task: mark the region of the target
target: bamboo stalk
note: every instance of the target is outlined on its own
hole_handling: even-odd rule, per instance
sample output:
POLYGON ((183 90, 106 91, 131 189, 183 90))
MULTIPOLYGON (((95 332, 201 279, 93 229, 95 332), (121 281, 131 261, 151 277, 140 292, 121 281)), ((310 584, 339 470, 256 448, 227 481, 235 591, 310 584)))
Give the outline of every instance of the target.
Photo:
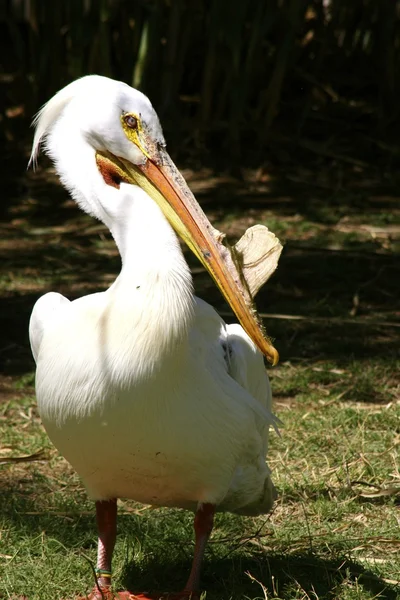
POLYGON ((207 136, 209 132, 224 132, 219 138, 220 148, 243 152, 248 135, 255 132, 261 148, 268 142, 271 127, 283 107, 286 116, 291 106, 300 107, 291 118, 292 134, 297 136, 307 128, 307 138, 314 114, 324 114, 340 99, 340 109, 352 118, 355 98, 359 104, 364 98, 368 110, 359 113, 379 125, 384 133, 389 124, 394 124, 400 111, 397 100, 400 77, 400 1, 346 0, 267 0, 261 2, 243 0, 237 5, 228 0, 83 0, 60 3, 49 0, 11 0, 0 9, 0 24, 5 24, 7 42, 0 39, 4 66, 2 73, 11 72, 19 84, 6 90, 15 102, 23 101, 28 115, 59 88, 76 77, 96 72, 132 83, 148 94, 166 122, 173 123, 178 135, 207 136), (201 99, 200 105, 190 102, 190 98, 201 99))

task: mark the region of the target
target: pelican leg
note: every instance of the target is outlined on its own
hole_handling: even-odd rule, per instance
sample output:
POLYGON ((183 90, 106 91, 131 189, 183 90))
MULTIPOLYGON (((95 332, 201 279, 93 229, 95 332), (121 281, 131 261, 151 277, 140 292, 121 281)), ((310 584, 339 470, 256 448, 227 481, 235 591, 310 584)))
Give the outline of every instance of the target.
POLYGON ((195 548, 193 561, 191 571, 183 593, 189 596, 199 591, 200 587, 200 576, 202 563, 206 546, 212 530, 215 511, 215 505, 207 503, 203 504, 200 504, 196 512, 194 521, 195 539, 195 548))
POLYGON ((115 545, 116 537, 117 511, 117 503, 116 498, 108 501, 100 501, 96 502, 96 518, 99 536, 98 541, 97 570, 99 586, 110 587, 111 583, 111 567, 112 557, 115 545))
POLYGON ((200 505, 196 512, 194 520, 195 540, 195 548, 191 571, 183 591, 177 594, 169 594, 161 596, 157 594, 133 594, 129 592, 111 593, 111 563, 116 537, 117 501, 115 500, 96 502, 96 516, 99 534, 97 568, 97 584, 87 599, 92 600, 154 600, 162 598, 170 600, 198 600, 199 595, 201 567, 206 546, 212 530, 215 511, 215 505, 207 503, 200 505))
POLYGON ((96 501, 96 518, 98 530, 98 548, 96 574, 97 578, 96 584, 88 597, 91 600, 102 600, 115 597, 111 592, 111 567, 112 557, 116 539, 117 505, 116 499, 105 501, 96 501))

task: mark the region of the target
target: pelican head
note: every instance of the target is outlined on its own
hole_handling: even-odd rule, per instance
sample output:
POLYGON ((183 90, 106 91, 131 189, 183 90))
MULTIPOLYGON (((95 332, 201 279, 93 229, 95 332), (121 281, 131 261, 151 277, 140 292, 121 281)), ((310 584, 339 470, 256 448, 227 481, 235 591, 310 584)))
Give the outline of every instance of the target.
POLYGON ((41 142, 45 140, 45 149, 54 161, 61 179, 82 209, 103 221, 112 230, 112 220, 124 218, 116 209, 121 183, 139 187, 158 204, 165 216, 178 234, 188 245, 209 272, 246 331, 269 361, 276 365, 279 355, 264 333, 258 320, 244 279, 228 248, 222 244, 223 236, 212 227, 166 150, 166 145, 159 119, 148 98, 140 92, 123 83, 103 77, 90 75, 73 82, 61 90, 40 110, 34 122, 36 129, 30 163, 35 165, 41 142), (101 201, 103 197, 108 197, 108 204, 101 201), (114 190, 112 195, 103 192, 114 190))

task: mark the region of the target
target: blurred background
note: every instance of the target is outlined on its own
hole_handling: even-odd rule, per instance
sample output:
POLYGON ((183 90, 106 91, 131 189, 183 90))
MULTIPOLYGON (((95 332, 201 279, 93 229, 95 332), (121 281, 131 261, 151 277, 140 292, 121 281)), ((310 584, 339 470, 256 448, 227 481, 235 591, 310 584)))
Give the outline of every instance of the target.
MULTIPOLYGON (((2 0, 0 7, 0 64, 1 214, 3 218, 3 314, 14 345, 16 336, 22 362, 3 354, 18 369, 27 368, 26 319, 20 319, 10 331, 8 313, 18 305, 26 318, 36 297, 51 288, 74 296, 104 286, 120 267, 113 245, 104 229, 78 213, 60 186, 50 164, 42 157, 37 173, 25 172, 33 132, 29 124, 40 106, 65 84, 85 74, 96 73, 123 80, 148 94, 161 118, 170 151, 214 224, 235 238, 254 222, 266 223, 286 244, 278 273, 258 296, 261 312, 278 315, 268 324, 284 356, 340 354, 343 344, 325 344, 322 332, 329 325, 336 340, 344 336, 353 355, 375 354, 377 340, 392 352, 398 325, 396 252, 399 236, 399 172, 400 2, 365 0, 244 0, 234 5, 229 0, 69 0, 2 0), (280 314, 305 317, 308 323, 280 318, 280 314), (348 324, 362 317, 362 321, 353 330, 348 324), (297 335, 306 325, 308 337, 297 335)), ((227 307, 194 262, 197 291, 224 311, 227 307)))
POLYGON ((272 151, 276 143, 288 152, 303 150, 307 154, 319 151, 330 158, 337 154, 348 159, 371 159, 373 163, 387 168, 397 155, 396 143, 399 131, 400 45, 399 41, 400 15, 399 1, 377 2, 370 0, 290 0, 242 1, 235 6, 229 0, 72 0, 60 3, 49 0, 2 0, 0 7, 2 134, 10 141, 25 119, 29 121, 40 105, 68 82, 88 73, 96 73, 122 80, 142 90, 151 98, 167 129, 172 143, 185 155, 208 149, 226 153, 222 159, 229 166, 233 157, 260 163, 264 152, 272 151))

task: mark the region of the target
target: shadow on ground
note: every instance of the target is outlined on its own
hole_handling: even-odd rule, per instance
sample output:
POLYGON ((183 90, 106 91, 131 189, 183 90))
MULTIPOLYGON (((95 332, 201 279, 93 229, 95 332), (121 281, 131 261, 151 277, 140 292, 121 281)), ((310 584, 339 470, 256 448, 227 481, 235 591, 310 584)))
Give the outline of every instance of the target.
MULTIPOLYGON (((340 246, 335 247, 324 228, 311 238, 291 236, 287 240, 277 273, 259 294, 257 301, 259 311, 276 316, 266 318, 267 331, 276 341, 282 360, 369 358, 378 354, 393 357, 397 350, 399 326, 397 301, 400 277, 400 268, 396 255, 381 247, 375 238, 348 240, 345 235, 340 246), (301 316, 300 321, 290 316, 301 316)), ((59 291, 72 298, 106 288, 119 270, 119 259, 108 236, 97 222, 80 214, 59 185, 53 172, 48 170, 26 175, 25 162, 10 151, 10 168, 3 179, 3 196, 2 211, 6 222, 1 227, 1 246, 2 284, 0 290, 0 325, 2 333, 0 352, 0 367, 5 375, 17 375, 32 370, 27 331, 30 312, 36 299, 47 290, 59 291)), ((318 226, 349 215, 363 216, 370 212, 390 213, 398 201, 394 194, 394 185, 381 180, 376 176, 356 173, 349 176, 351 192, 334 184, 335 175, 330 174, 311 180, 312 174, 306 169, 302 179, 273 168, 266 182, 261 174, 253 184, 247 180, 233 182, 231 177, 216 182, 210 173, 206 176, 187 171, 188 179, 213 222, 221 223, 229 229, 242 231, 256 219, 273 220, 277 227, 288 218, 310 219, 318 226)), ((231 315, 211 280, 191 255, 186 255, 194 268, 196 293, 214 305, 229 322, 231 315)))
MULTIPOLYGON (((323 549, 319 548, 314 552, 306 549, 284 554, 273 551, 273 533, 268 538, 268 547, 263 548, 260 541, 257 548, 247 542, 246 523, 243 518, 219 515, 217 521, 217 529, 224 526, 224 519, 236 520, 236 536, 221 543, 217 538, 208 545, 201 586, 207 591, 207 600, 236 600, 266 598, 262 586, 273 597, 289 597, 290 590, 301 590, 322 600, 335 600, 340 586, 357 580, 360 591, 369 592, 384 600, 397 600, 399 590, 358 562, 348 559, 343 548, 330 544, 329 553, 338 557, 334 560, 322 558, 323 549)), ((149 511, 143 516, 126 514, 119 515, 119 537, 126 541, 124 564, 115 564, 116 570, 120 573, 119 582, 121 586, 134 592, 179 591, 183 586, 190 571, 193 550, 192 531, 192 515, 185 511, 171 510, 149 511), (166 555, 165 548, 168 542, 172 551, 166 555)), ((38 498, 45 498, 49 493, 47 486, 42 489, 41 478, 36 476, 35 481, 19 481, 19 494, 13 486, 2 493, 4 504, 1 513, 13 522, 21 533, 36 539, 45 531, 47 540, 57 539, 62 548, 73 549, 79 548, 80 562, 88 561, 84 557, 89 550, 93 555, 97 543, 94 511, 83 498, 81 489, 71 500, 71 511, 65 504, 59 513, 53 505, 52 512, 38 512, 38 498), (82 507, 81 512, 76 510, 78 505, 82 507)), ((88 565, 87 588, 91 586, 91 571, 88 565)))
MULTIPOLYGON (((311 554, 281 555, 272 553, 255 555, 248 559, 237 559, 233 558, 219 559, 209 558, 206 562, 202 579, 203 588, 207 591, 207 600, 241 600, 245 598, 266 599, 265 591, 275 597, 290 593, 290 589, 301 589, 310 597, 315 597, 321 600, 333 600, 337 597, 338 589, 345 581, 352 582, 357 581, 361 591, 372 593, 383 600, 397 600, 399 591, 363 566, 340 556, 337 560, 324 560, 311 554)), ((163 591, 163 581, 175 583, 177 592, 181 587, 186 573, 189 573, 191 565, 190 561, 172 563, 169 560, 168 567, 161 564, 159 558, 146 564, 146 575, 142 570, 127 564, 124 571, 123 582, 125 588, 135 591, 151 591, 155 588, 163 591)))

